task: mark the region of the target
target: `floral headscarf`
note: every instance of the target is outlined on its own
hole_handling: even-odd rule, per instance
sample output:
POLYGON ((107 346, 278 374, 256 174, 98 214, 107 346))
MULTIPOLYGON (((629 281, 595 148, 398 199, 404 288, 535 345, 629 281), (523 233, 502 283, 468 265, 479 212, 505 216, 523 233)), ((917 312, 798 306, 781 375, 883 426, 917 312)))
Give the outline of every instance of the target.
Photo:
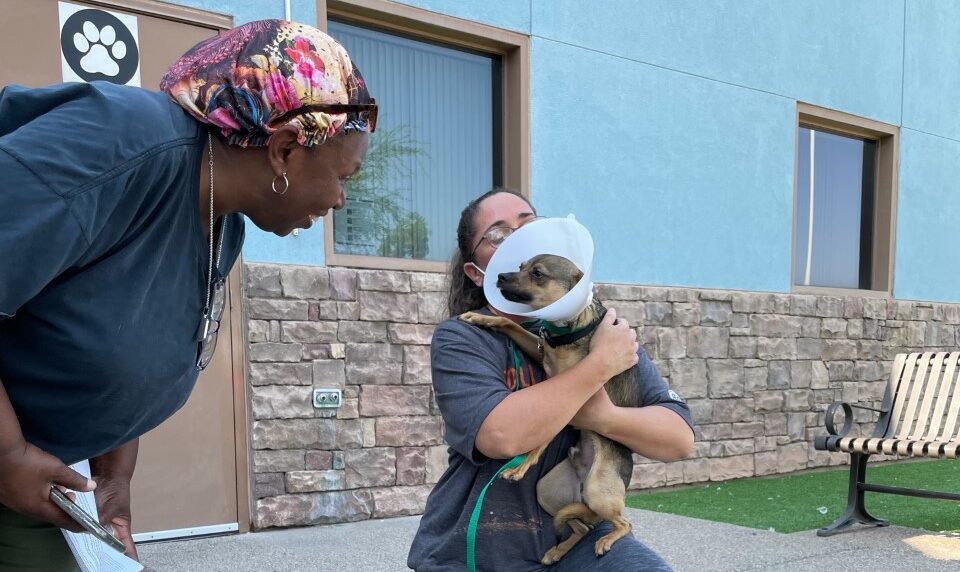
POLYGON ((375 129, 377 108, 375 100, 370 97, 363 79, 344 48, 330 36, 308 25, 279 20, 261 20, 247 23, 200 42, 171 66, 161 80, 160 88, 199 121, 216 125, 230 144, 246 147, 265 145, 274 131, 288 123, 299 129, 298 143, 307 146, 318 144, 343 131, 354 130, 371 132, 375 129))

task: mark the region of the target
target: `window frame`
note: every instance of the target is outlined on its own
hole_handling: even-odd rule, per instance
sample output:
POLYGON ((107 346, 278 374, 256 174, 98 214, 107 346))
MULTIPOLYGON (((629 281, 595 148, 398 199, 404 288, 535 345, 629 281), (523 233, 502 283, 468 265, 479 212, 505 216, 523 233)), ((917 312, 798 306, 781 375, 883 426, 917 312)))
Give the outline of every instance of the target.
MULTIPOLYGON (((486 53, 500 57, 502 68, 501 96, 502 106, 502 120, 498 125, 501 138, 502 155, 500 168, 504 186, 518 190, 526 198, 530 199, 530 95, 529 36, 487 25, 385 0, 317 0, 318 27, 326 31, 327 19, 331 18, 348 23, 376 28, 416 39, 443 43, 455 47, 486 53)), ((335 253, 334 248, 333 215, 331 211, 324 218, 324 252, 326 265, 391 270, 447 272, 450 261, 421 260, 335 253)), ((375 86, 372 94, 376 97, 375 86)))
POLYGON ((175 22, 188 24, 213 29, 218 31, 224 31, 234 27, 234 18, 232 14, 155 0, 80 0, 79 3, 88 4, 98 8, 113 9, 140 15, 159 18, 175 22))
POLYGON ((798 101, 796 115, 794 176, 793 180, 792 243, 790 263, 791 289, 793 293, 837 296, 892 297, 894 282, 894 274, 900 130, 898 126, 798 101), (797 212, 800 190, 797 186, 801 128, 823 130, 853 137, 874 140, 877 146, 876 169, 874 176, 876 184, 873 219, 871 289, 807 286, 797 283, 796 264, 798 245, 797 212))

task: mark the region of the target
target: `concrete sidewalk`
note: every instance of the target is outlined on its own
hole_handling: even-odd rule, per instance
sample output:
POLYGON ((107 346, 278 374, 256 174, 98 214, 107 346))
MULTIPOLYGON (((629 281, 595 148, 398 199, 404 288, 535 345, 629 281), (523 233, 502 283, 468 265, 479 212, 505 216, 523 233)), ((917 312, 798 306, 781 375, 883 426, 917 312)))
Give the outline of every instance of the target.
MULTIPOLYGON (((807 571, 840 570, 847 572, 882 570, 920 572, 960 569, 960 539, 902 527, 864 530, 821 539, 812 532, 784 534, 647 511, 627 509, 636 535, 665 558, 678 571, 807 571), (933 546, 940 549, 940 559, 928 555, 911 544, 933 546)), ((407 570, 405 563, 408 548, 418 526, 419 516, 345 524, 280 530, 233 536, 142 545, 138 550, 147 570, 161 572, 329 571, 344 572, 401 572, 407 570)))

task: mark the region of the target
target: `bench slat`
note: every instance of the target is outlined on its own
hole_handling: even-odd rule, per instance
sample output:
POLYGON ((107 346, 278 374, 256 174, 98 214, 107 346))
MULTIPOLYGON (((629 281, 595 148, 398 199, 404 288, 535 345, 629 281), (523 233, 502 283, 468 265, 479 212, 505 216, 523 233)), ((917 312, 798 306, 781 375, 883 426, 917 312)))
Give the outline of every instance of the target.
POLYGON ((950 399, 949 410, 944 423, 944 426, 940 432, 939 439, 945 442, 950 442, 959 441, 958 433, 960 433, 960 352, 952 352, 948 358, 949 362, 946 377, 952 388, 952 395, 950 399))
POLYGON ((894 439, 884 439, 881 445, 881 449, 882 453, 889 455, 894 455, 895 453, 894 448, 894 444, 898 442, 894 439))
POLYGON ((939 426, 940 419, 935 420, 930 417, 930 413, 933 402, 943 378, 942 374, 944 361, 948 354, 944 352, 939 352, 934 354, 926 378, 923 389, 923 398, 920 409, 915 418, 915 424, 913 429, 910 434, 910 438, 923 440, 929 422, 933 421, 939 426))
POLYGON ((912 439, 911 435, 918 406, 921 400, 920 397, 925 385, 929 368, 930 359, 933 354, 929 352, 924 352, 916 362, 916 366, 913 372, 911 389, 906 402, 906 411, 902 420, 899 424, 899 429, 895 434, 898 439, 912 439))
POLYGON ((945 411, 949 411, 953 409, 952 405, 960 403, 956 389, 956 384, 954 379, 959 353, 955 352, 946 355, 946 368, 941 380, 939 393, 937 399, 937 405, 931 418, 932 422, 924 438, 928 440, 945 441, 951 439, 955 431, 956 414, 952 423, 949 418, 941 425, 945 411), (945 408, 949 400, 951 409, 945 408))
POLYGON ((954 442, 948 444, 944 446, 944 455, 948 457, 955 458, 957 455, 957 448, 960 447, 960 442, 954 442))
POLYGON ((891 374, 888 388, 893 388, 894 393, 892 401, 893 405, 889 419, 888 426, 884 435, 889 437, 897 434, 900 420, 913 377, 917 360, 920 354, 906 354, 903 366, 899 370, 895 367, 891 374))

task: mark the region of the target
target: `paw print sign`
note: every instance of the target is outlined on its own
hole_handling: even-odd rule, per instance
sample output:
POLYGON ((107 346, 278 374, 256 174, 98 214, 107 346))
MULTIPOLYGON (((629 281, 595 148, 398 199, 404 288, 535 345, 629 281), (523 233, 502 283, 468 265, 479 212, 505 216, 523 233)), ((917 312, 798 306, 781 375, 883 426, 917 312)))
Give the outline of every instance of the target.
POLYGON ((123 85, 140 85, 139 62, 140 58, 137 35, 137 20, 134 16, 72 4, 60 2, 60 40, 63 81, 92 81, 101 80, 123 85))

